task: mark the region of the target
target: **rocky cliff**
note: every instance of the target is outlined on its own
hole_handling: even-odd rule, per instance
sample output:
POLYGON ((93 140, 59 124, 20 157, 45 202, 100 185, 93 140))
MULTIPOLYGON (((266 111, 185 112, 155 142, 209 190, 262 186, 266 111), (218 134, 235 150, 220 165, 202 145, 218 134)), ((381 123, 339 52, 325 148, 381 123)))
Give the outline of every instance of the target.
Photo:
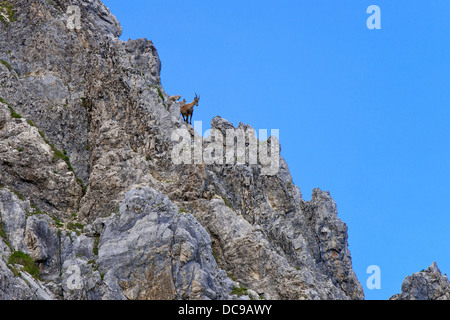
MULTIPOLYGON (((263 164, 179 163, 173 160, 174 130, 185 130, 195 142, 199 135, 181 120, 178 102, 170 104, 160 80, 161 61, 152 42, 146 39, 122 41, 120 23, 99 0, 8 0, 0 2, 0 219, 0 299, 355 299, 364 299, 363 290, 354 273, 347 241, 347 226, 338 218, 336 205, 328 192, 315 189, 309 202, 304 200, 298 187, 294 185, 286 163, 281 157, 275 174, 265 174, 263 164), (71 21, 78 9, 81 24, 71 21)), ((252 132, 250 125, 241 124, 237 127, 217 116, 211 122, 211 128, 225 134, 228 129, 252 132)), ((209 147, 213 141, 204 140, 201 147, 209 147)))
POLYGON ((434 261, 431 266, 426 269, 406 277, 401 286, 401 293, 393 295, 389 300, 450 300, 450 282, 445 274, 443 275, 434 261))

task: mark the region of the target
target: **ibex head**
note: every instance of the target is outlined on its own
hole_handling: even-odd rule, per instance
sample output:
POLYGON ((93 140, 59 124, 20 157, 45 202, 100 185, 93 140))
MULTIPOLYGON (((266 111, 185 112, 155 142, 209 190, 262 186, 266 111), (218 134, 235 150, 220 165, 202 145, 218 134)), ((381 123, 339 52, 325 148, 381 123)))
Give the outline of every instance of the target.
POLYGON ((200 96, 197 96, 196 92, 195 95, 194 102, 195 106, 198 106, 198 103, 200 99, 200 96))

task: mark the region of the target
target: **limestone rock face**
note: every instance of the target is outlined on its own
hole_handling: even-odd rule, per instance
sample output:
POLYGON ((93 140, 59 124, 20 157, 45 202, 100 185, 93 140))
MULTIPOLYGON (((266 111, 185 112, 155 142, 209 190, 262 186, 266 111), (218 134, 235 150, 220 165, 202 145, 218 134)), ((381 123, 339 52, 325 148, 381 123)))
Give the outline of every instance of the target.
POLYGON ((77 181, 74 173, 69 168, 66 162, 60 158, 64 156, 62 152, 49 145, 39 133, 38 129, 34 125, 30 125, 24 118, 12 118, 11 113, 7 105, 0 102, 0 118, 2 123, 0 130, 0 163, 1 167, 0 176, 1 185, 9 187, 20 194, 27 194, 33 199, 33 203, 50 212, 67 216, 78 210, 79 202, 82 196, 82 187, 77 181))
MULTIPOLYGON (((121 27, 117 20, 99 0, 72 0, 71 9, 65 0, 8 0, 14 11, 11 21, 0 20, 0 284, 0 299, 364 299, 363 290, 353 270, 347 239, 347 226, 338 217, 337 207, 329 193, 315 188, 310 201, 303 200, 299 187, 294 185, 287 164, 276 149, 277 137, 268 137, 265 151, 251 150, 237 163, 220 162, 178 163, 173 152, 180 141, 173 136, 178 129, 185 133, 190 146, 198 141, 203 151, 223 146, 216 141, 204 139, 180 118, 178 101, 170 104, 160 80, 161 63, 154 44, 146 39, 120 41, 121 27), (268 149, 271 156, 279 155, 276 167, 248 161, 254 156, 261 157, 268 149), (74 6, 79 9, 81 26, 71 27, 74 6)), ((240 130, 246 134, 244 145, 253 145, 252 127, 241 123, 237 127, 217 115, 211 122, 211 128, 226 136, 229 131, 240 130)), ((204 152, 204 159, 226 157, 227 145, 223 140, 224 154, 204 152)))
POLYGON ((227 277, 225 272, 219 269, 212 254, 210 237, 204 229, 192 215, 181 212, 169 199, 158 192, 148 188, 131 190, 127 193, 118 213, 112 215, 105 223, 105 230, 100 238, 98 263, 99 269, 105 272, 106 285, 110 288, 111 298, 125 297, 131 299, 210 299, 227 298, 233 284, 227 277), (116 287, 121 289, 116 293, 116 287))
POLYGON ((436 262, 433 262, 431 266, 424 270, 406 277, 403 282, 401 288, 401 293, 392 296, 389 300, 450 300, 450 283, 446 274, 443 275, 437 266, 436 262))

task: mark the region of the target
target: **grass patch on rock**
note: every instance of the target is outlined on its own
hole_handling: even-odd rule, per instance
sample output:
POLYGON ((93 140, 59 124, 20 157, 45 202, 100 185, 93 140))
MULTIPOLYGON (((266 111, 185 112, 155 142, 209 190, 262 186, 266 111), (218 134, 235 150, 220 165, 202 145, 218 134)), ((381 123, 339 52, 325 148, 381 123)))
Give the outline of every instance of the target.
MULTIPOLYGON (((23 266, 23 271, 25 271, 35 278, 35 279, 39 279, 40 275, 39 268, 30 256, 21 251, 16 251, 11 254, 7 263, 13 266, 17 264, 23 266)), ((17 270, 14 272, 14 269, 13 272, 16 274, 17 270)))
POLYGON ((17 19, 15 16, 16 11, 13 5, 7 1, 0 1, 0 21, 1 21, 7 24, 17 21, 17 19))

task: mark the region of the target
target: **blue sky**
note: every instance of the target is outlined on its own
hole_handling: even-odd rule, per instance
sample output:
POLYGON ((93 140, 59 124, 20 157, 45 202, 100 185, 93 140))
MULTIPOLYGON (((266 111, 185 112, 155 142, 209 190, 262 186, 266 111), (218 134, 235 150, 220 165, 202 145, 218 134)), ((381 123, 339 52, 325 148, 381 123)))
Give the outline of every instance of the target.
POLYGON ((256 129, 279 129, 282 154, 289 166, 295 184, 299 186, 305 199, 309 201, 313 187, 329 190, 338 207, 338 215, 349 227, 349 244, 355 272, 364 288, 366 299, 386 299, 399 292, 403 279, 408 275, 426 268, 435 260, 443 273, 450 272, 449 232, 450 154, 450 0, 401 0, 391 1, 336 0, 220 1, 198 0, 182 1, 168 0, 136 1, 103 0, 123 26, 122 40, 144 38, 154 41, 162 62, 162 85, 168 94, 180 94, 190 101, 196 92, 201 95, 200 105, 195 108, 194 120, 202 120, 205 131, 214 116, 219 115, 237 125, 241 122, 250 124, 256 129), (381 289, 368 290, 366 268, 371 265, 379 265, 381 272, 381 289), (369 30, 365 24, 369 16, 366 11, 371 4, 381 8, 381 30, 369 30))

